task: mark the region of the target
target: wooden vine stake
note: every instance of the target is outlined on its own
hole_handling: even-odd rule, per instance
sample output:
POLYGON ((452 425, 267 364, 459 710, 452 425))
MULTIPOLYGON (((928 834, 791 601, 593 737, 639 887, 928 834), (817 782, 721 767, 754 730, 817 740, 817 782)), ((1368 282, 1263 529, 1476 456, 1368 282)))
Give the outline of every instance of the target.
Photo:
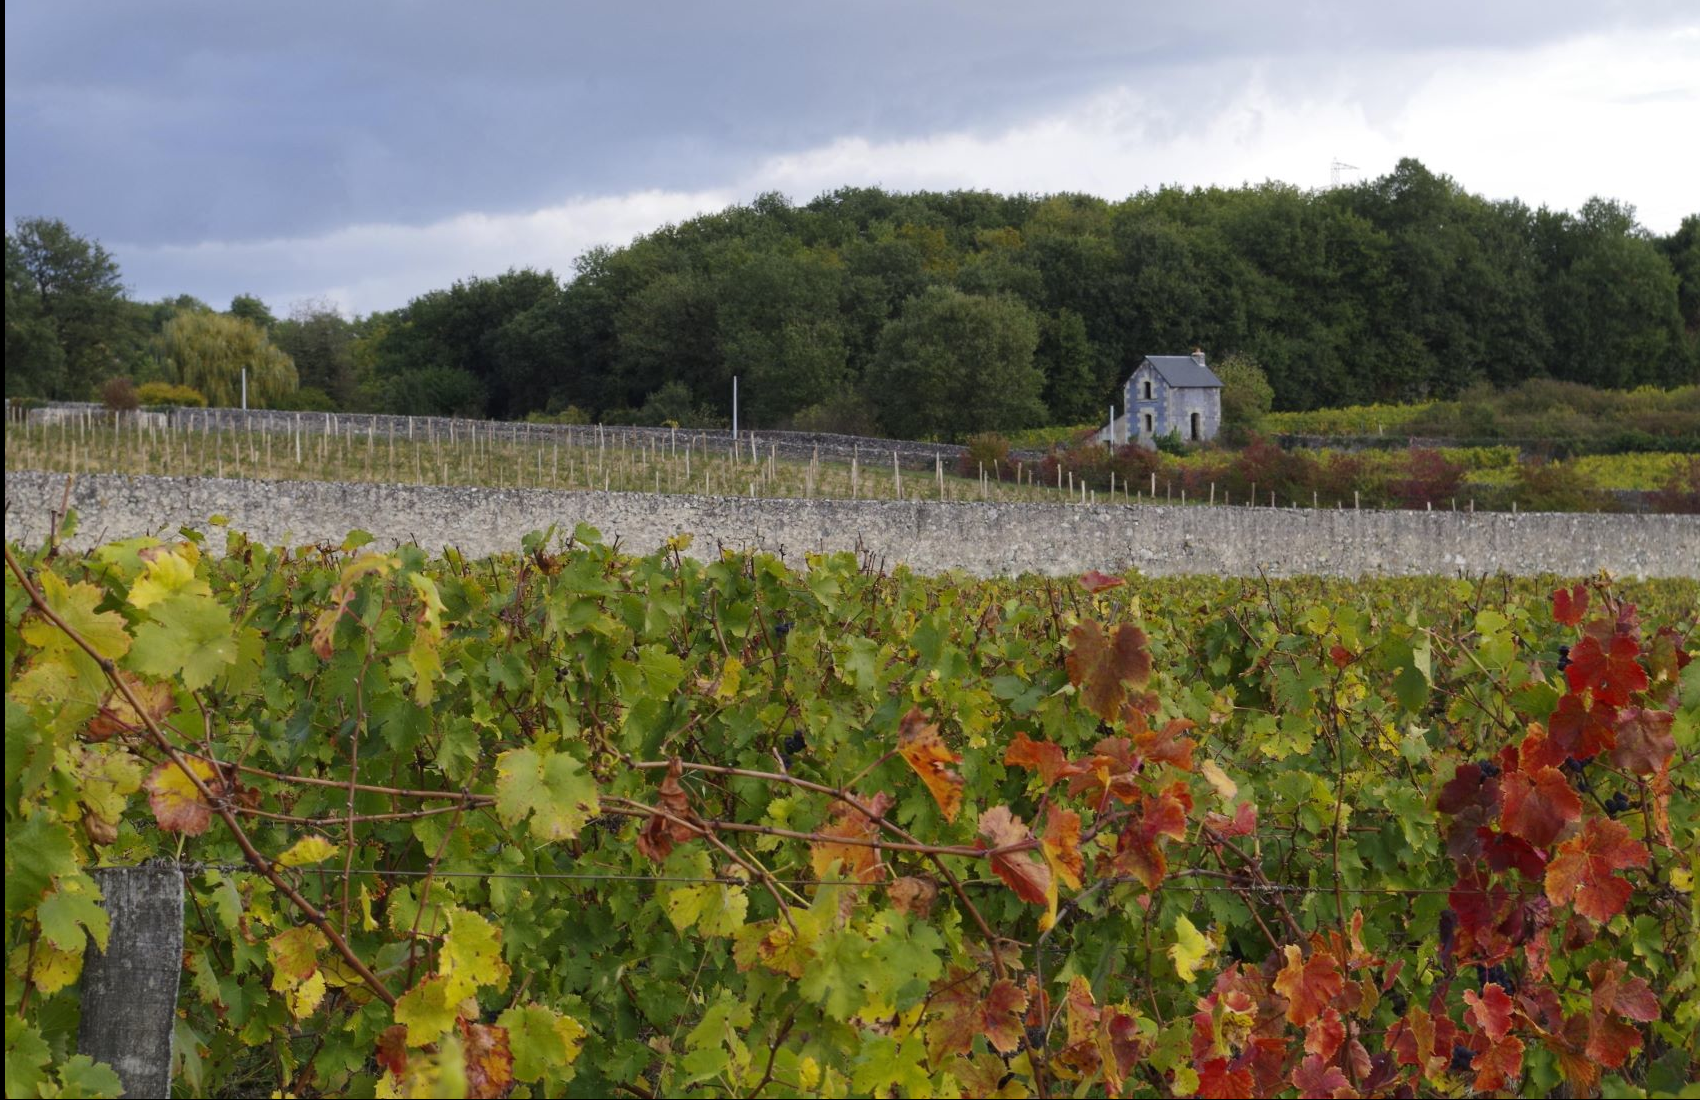
POLYGON ((78 1052, 112 1066, 122 1082, 125 1097, 162 1097, 171 1095, 172 1046, 182 962, 184 894, 183 874, 173 862, 156 859, 137 867, 92 869, 91 873, 100 886, 111 929, 104 954, 91 944, 84 955, 78 1052))

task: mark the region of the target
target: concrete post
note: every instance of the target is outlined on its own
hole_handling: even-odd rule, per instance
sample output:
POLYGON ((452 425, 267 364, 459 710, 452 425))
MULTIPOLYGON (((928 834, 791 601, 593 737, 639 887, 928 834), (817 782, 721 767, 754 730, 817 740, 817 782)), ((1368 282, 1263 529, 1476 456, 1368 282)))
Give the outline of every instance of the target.
POLYGON ((154 860, 137 867, 98 869, 91 872, 101 888, 111 927, 106 952, 88 945, 82 977, 82 1008, 78 1039, 78 1052, 113 1066, 124 1086, 123 1096, 157 1098, 171 1095, 172 1042, 182 961, 184 885, 181 869, 167 860, 154 860))

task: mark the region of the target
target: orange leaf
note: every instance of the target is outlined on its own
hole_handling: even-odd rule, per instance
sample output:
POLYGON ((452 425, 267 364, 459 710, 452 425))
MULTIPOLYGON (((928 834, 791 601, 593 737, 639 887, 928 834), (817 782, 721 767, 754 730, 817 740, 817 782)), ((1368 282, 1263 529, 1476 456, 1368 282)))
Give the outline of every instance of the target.
MULTIPOLYGON (((89 721, 82 734, 86 740, 99 743, 118 733, 138 731, 147 724, 142 717, 117 688, 113 687, 107 691, 99 712, 89 721)), ((147 716, 158 723, 175 708, 175 700, 170 684, 165 682, 145 683, 127 672, 118 672, 119 676, 127 683, 147 716)))
POLYGON ((501 1026, 474 1024, 460 1018, 459 1025, 462 1036, 468 1095, 476 1100, 489 1100, 506 1095, 513 1085, 513 1059, 509 1046, 508 1030, 501 1026))
POLYGON ((1159 731, 1145 730, 1135 734, 1134 746, 1141 761, 1145 763, 1168 763, 1188 773, 1193 770, 1192 756, 1197 742, 1182 735, 1197 724, 1188 719, 1173 719, 1159 731))
POLYGON ((1513 1003, 1499 983, 1488 983, 1479 997, 1474 991, 1466 990, 1463 998, 1470 1007, 1470 1013, 1477 1026, 1490 1042, 1497 1043, 1508 1034, 1513 1003))
POLYGON ((960 809, 964 779, 951 767, 961 761, 960 755, 952 752, 945 746, 936 726, 925 721, 925 717, 918 707, 913 707, 903 718, 900 725, 899 752, 920 777, 934 797, 946 822, 953 821, 960 809))
MULTIPOLYGON (((994 872, 1022 899, 1036 905, 1047 906, 1052 886, 1052 876, 1048 864, 1034 857, 1033 851, 1023 850, 994 854, 990 860, 994 872)), ((980 848, 996 849, 1033 841, 1032 834, 1006 806, 998 806, 983 812, 979 820, 980 848)))
POLYGON ((1615 1019, 1621 1017, 1648 1023, 1660 1017, 1659 1001, 1643 978, 1623 979, 1628 965, 1622 960, 1599 960, 1588 969, 1592 1003, 1586 1048, 1587 1057, 1608 1068, 1620 1068, 1632 1052, 1641 1045, 1643 1038, 1638 1030, 1615 1019))
POLYGON ((1284 948, 1286 964, 1274 980, 1274 989, 1289 1000, 1286 1016, 1289 1022, 1302 1027, 1322 1012, 1341 991, 1343 984, 1336 960, 1326 952, 1314 951, 1308 961, 1304 959, 1302 950, 1293 944, 1284 948))
POLYGON ((1187 815, 1192 809, 1191 795, 1184 783, 1178 781, 1155 795, 1143 794, 1142 817, 1119 834, 1114 864, 1118 872, 1134 876, 1149 889, 1155 889, 1166 874, 1166 858, 1162 847, 1163 839, 1183 840, 1187 832, 1187 815))
POLYGON ((1521 837, 1537 847, 1547 847, 1571 824, 1581 817, 1581 801, 1562 773, 1548 765, 1531 774, 1519 770, 1507 772, 1501 778, 1501 790, 1504 803, 1501 824, 1506 831, 1521 837))
POLYGON ((1075 625, 1069 632, 1070 651, 1065 662, 1071 683, 1081 688, 1083 701, 1090 711, 1106 722, 1114 721, 1118 716, 1129 686, 1142 687, 1151 675, 1151 660, 1144 631, 1130 624, 1120 624, 1108 637, 1096 621, 1088 620, 1075 625))
POLYGON ((1585 706, 1583 695, 1568 694, 1561 698, 1549 721, 1550 740, 1560 757, 1568 756, 1580 760, 1585 760, 1615 745, 1617 738, 1614 723, 1617 717, 1615 708, 1595 700, 1592 706, 1585 706))
POLYGON ((1059 778, 1081 774, 1088 770, 1089 765, 1082 763, 1070 763, 1061 747, 1051 742, 1031 740, 1025 732, 1019 732, 1006 749, 1003 760, 1005 764, 1019 766, 1038 773, 1043 786, 1048 787, 1059 778))
POLYGON ((1027 1004, 1027 994, 1007 978, 996 980, 982 998, 978 980, 963 971, 954 971, 935 987, 932 1003, 934 1015, 927 1027, 928 1048, 935 1061, 950 1054, 968 1052, 976 1035, 983 1035, 996 1050, 1008 1054, 1020 1048, 1023 1029, 1022 1016, 1027 1004))
POLYGON ((1632 837, 1627 827, 1616 821, 1598 817, 1589 819, 1580 834, 1561 844, 1547 868, 1545 886, 1548 898, 1555 904, 1574 902, 1577 911, 1597 922, 1605 922, 1622 910, 1632 891, 1630 883, 1612 873, 1622 869, 1647 866, 1649 858, 1646 848, 1632 837))
MULTIPOLYGON (((825 879, 834 861, 839 864, 841 875, 863 882, 878 882, 886 873, 878 848, 859 843, 840 843, 824 840, 811 844, 811 862, 817 878, 825 879)), ((851 841, 873 841, 879 838, 879 828, 869 816, 849 804, 839 801, 834 804, 832 822, 818 830, 819 835, 851 841)), ((858 803, 877 816, 883 816, 895 802, 894 797, 881 791, 870 800, 858 803)))
MULTIPOLYGON (((654 862, 664 862, 676 843, 684 843, 700 834, 690 826, 653 813, 648 818, 635 844, 639 851, 654 862)), ((658 807, 674 817, 689 821, 696 819, 687 794, 681 783, 681 765, 679 759, 673 759, 659 788, 658 807)))
MULTIPOLYGON (((212 808, 204 799, 187 773, 170 760, 157 766, 142 784, 148 792, 150 806, 162 830, 193 836, 204 834, 211 823, 212 808)), ((189 756, 184 762, 215 796, 222 791, 223 784, 212 764, 189 756)))
POLYGON ((1081 820, 1079 814, 1052 804, 1047 808, 1047 821, 1042 843, 1042 850, 1056 877, 1073 889, 1080 889, 1083 858, 1079 848, 1081 820))
POLYGON ((1522 1042, 1515 1036, 1508 1035, 1476 1055, 1470 1065, 1478 1072, 1473 1087, 1477 1093, 1491 1095, 1508 1093, 1508 1084, 1520 1076, 1524 1050, 1522 1042))

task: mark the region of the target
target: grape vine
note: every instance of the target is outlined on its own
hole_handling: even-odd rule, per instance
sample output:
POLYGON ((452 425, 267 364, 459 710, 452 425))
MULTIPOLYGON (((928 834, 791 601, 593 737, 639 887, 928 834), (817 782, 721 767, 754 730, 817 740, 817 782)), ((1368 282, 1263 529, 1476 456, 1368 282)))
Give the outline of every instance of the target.
POLYGON ((981 582, 876 574, 844 554, 792 571, 767 556, 621 555, 590 530, 527 536, 521 555, 479 561, 362 544, 269 548, 215 527, 73 554, 7 547, 7 1094, 114 1095, 117 1076, 72 1051, 83 957, 104 947, 108 922, 90 869, 164 857, 182 865, 189 891, 177 1074, 187 1091, 306 1095, 1333 1096, 1677 1092, 1696 1067, 1695 768, 1700 670, 1690 659, 1700 588, 1691 582, 1147 580, 1109 576, 981 582))

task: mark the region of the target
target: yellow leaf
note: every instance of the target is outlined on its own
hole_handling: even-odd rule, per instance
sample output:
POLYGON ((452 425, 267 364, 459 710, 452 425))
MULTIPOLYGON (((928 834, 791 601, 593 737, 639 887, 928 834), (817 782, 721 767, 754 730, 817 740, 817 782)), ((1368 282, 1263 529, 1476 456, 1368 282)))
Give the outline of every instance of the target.
MULTIPOLYGON (((148 792, 150 806, 162 830, 193 836, 203 834, 209 826, 213 808, 205 802, 195 784, 185 770, 172 761, 166 761, 155 768, 143 785, 148 792)), ((183 762, 215 796, 222 790, 222 781, 217 776, 213 765, 199 758, 189 757, 183 762)))
POLYGON ((145 609, 178 593, 194 596, 212 596, 212 591, 207 582, 195 575, 193 564, 177 553, 163 553, 148 560, 144 574, 131 588, 128 601, 137 609, 145 609))
POLYGON ((299 985, 283 992, 286 1007, 296 1019, 301 1019, 311 1015, 322 1001, 326 992, 326 982, 323 973, 316 972, 299 985))
POLYGON ((1237 794, 1237 785, 1228 776, 1223 769, 1212 760, 1206 759, 1200 767, 1200 772, 1222 798, 1224 802, 1231 803, 1237 794))
POLYGON ((412 1046, 423 1046, 436 1040, 452 1027, 458 1015, 459 1001, 447 996, 448 984, 442 977, 432 976, 425 979, 398 999, 394 1012, 395 1021, 407 1027, 407 1045, 412 1046))
POLYGON ((285 867, 298 867, 322 862, 337 853, 338 849, 337 845, 321 837, 309 836, 298 841, 278 857, 277 863, 285 867))
POLYGON ((1174 963, 1177 973, 1184 982, 1191 982, 1214 951, 1214 945, 1211 939, 1200 933, 1185 915, 1177 915, 1175 923, 1176 942, 1168 948, 1168 953, 1174 963))

